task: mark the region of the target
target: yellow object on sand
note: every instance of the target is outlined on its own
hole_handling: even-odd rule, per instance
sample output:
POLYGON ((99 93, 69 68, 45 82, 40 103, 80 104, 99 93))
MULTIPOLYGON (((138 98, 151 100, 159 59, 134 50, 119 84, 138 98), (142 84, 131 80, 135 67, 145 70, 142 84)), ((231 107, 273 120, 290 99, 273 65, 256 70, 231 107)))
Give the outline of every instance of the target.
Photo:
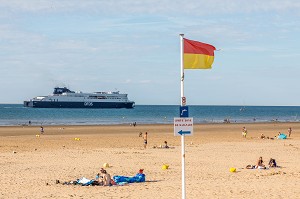
POLYGON ((236 172, 236 168, 230 168, 230 172, 236 172))
POLYGON ((169 167, 169 165, 165 164, 162 166, 162 170, 167 170, 169 167))
POLYGON ((103 166, 105 168, 109 168, 109 164, 108 163, 104 163, 103 166))
POLYGON ((40 137, 41 136, 37 134, 36 137, 40 137))
POLYGON ((80 141, 80 138, 73 138, 75 139, 73 140, 80 141))

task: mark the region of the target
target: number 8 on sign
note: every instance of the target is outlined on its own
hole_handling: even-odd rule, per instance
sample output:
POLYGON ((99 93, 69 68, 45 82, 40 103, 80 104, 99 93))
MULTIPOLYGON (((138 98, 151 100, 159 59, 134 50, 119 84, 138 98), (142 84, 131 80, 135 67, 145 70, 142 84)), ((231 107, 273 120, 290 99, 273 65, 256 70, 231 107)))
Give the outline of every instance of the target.
POLYGON ((182 97, 182 105, 185 106, 186 104, 186 97, 182 97))

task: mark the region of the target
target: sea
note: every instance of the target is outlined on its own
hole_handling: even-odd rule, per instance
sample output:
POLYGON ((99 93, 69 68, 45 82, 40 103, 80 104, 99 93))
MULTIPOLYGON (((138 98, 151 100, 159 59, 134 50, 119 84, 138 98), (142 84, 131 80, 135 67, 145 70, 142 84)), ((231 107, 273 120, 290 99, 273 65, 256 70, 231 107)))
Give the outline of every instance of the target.
MULTIPOLYGON (((180 117, 180 105, 137 105, 132 109, 79 109, 57 108, 33 108, 25 107, 21 104, 0 104, 0 126, 7 126, 28 125, 30 120, 31 125, 108 125, 131 124, 135 122, 137 124, 173 124, 175 117, 180 117)), ((209 106, 194 105, 192 106, 188 106, 188 116, 193 118, 194 124, 209 123, 239 123, 280 122, 299 122, 300 118, 300 106, 209 106)))

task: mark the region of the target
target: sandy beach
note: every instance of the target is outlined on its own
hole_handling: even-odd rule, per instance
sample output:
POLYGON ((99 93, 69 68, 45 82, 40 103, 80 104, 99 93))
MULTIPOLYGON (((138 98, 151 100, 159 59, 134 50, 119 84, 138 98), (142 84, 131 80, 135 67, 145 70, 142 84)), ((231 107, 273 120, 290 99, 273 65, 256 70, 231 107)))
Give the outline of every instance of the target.
MULTIPOLYGON (((180 137, 175 137, 173 131, 173 125, 139 125, 135 127, 127 125, 118 125, 114 126, 44 126, 45 133, 37 137, 40 132, 39 126, 26 126, 0 127, 0 185, 0 198, 144 198, 181 198, 181 156, 180 137), (134 176, 141 167, 146 175, 146 182, 112 187, 68 185, 56 184, 56 179, 61 182, 75 180, 82 177, 93 179, 105 162, 111 166, 107 170, 112 176, 117 175, 134 176), (141 132, 148 132, 148 144, 147 149, 143 149, 143 139, 137 135, 141 132), (161 145, 166 140, 171 148, 167 149, 152 148, 161 145), (169 164, 169 170, 162 170, 162 164, 169 164)), ((194 135, 186 138, 186 198, 300 198, 300 123, 255 123, 253 124, 203 124, 194 126, 194 135), (280 168, 271 168, 266 170, 250 169, 244 169, 249 164, 255 164, 261 155, 266 165, 271 157, 275 159, 280 168), (285 133, 290 126, 293 130, 291 137, 285 140, 271 139, 258 139, 261 133, 272 138, 280 132, 285 133), (248 130, 247 138, 242 138, 241 130, 244 125, 248 130), (236 168, 237 172, 233 173, 228 170, 232 167, 236 168)))

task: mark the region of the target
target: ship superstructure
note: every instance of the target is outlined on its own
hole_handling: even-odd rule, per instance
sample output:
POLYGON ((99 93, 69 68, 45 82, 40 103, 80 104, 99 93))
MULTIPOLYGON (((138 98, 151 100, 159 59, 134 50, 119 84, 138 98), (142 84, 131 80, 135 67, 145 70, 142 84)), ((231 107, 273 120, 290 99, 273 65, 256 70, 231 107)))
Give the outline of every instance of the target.
POLYGON ((128 100, 127 94, 122 94, 118 91, 112 92, 95 92, 91 93, 75 92, 70 90, 66 87, 55 87, 52 95, 44 96, 38 96, 34 98, 24 102, 24 107, 48 108, 133 108, 136 102, 128 100))

